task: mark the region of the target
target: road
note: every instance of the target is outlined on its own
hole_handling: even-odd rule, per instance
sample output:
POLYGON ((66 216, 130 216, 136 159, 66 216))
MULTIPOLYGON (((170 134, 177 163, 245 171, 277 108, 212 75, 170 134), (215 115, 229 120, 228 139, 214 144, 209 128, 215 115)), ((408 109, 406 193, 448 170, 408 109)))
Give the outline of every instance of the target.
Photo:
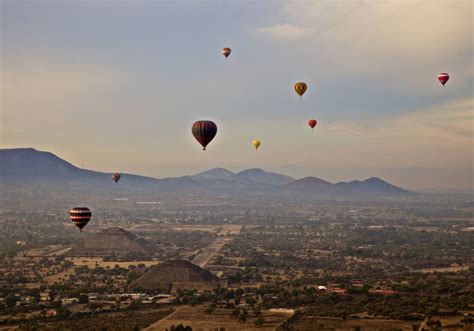
POLYGON ((205 248, 201 249, 199 253, 195 256, 191 262, 203 268, 207 265, 212 258, 219 252, 226 243, 232 240, 231 234, 237 234, 240 232, 241 226, 231 225, 227 225, 229 226, 224 225, 217 233, 219 235, 210 245, 205 248))

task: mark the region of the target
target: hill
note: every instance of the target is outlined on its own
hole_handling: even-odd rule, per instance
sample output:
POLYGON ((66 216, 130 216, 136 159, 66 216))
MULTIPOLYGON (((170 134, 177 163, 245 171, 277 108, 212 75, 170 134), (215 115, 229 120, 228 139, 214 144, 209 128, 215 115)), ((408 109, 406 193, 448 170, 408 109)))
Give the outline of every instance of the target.
POLYGON ((237 174, 238 177, 243 178, 249 179, 254 181, 260 183, 275 185, 283 185, 288 184, 296 180, 289 176, 288 176, 271 172, 269 172, 256 168, 245 170, 237 174))
POLYGON ((166 194, 206 196, 222 196, 239 195, 243 196, 258 195, 262 197, 277 198, 286 197, 310 199, 343 197, 348 198, 354 197, 361 198, 377 198, 387 196, 395 196, 412 195, 413 193, 374 177, 361 181, 342 182, 334 184, 315 177, 308 177, 299 179, 255 168, 236 173, 223 168, 215 168, 195 175, 170 178, 159 179, 122 173, 122 178, 119 184, 115 184, 111 179, 111 173, 104 173, 79 168, 49 152, 42 152, 28 147, 18 149, 0 149, 0 182, 13 185, 38 183, 48 185, 58 185, 83 184, 88 190, 94 187, 107 189, 113 186, 123 188, 130 188, 134 192, 145 189, 147 194, 166 194))
MULTIPOLYGON (((99 185, 111 185, 115 184, 111 179, 112 173, 105 173, 79 168, 49 152, 38 151, 32 148, 19 148, 17 149, 0 149, 0 182, 10 184, 46 183, 51 184, 85 183, 99 185)), ((125 179, 128 183, 141 185, 148 184, 156 184, 157 180, 153 178, 128 174, 122 174, 122 180, 125 179)))
POLYGON ((97 256, 120 255, 128 255, 132 254, 145 255, 150 253, 150 249, 144 239, 139 238, 132 233, 118 227, 110 227, 99 232, 77 244, 69 251, 64 255, 71 256, 97 256))
POLYGON ((215 287, 218 283, 218 278, 210 272, 197 266, 186 260, 170 260, 152 267, 144 274, 128 286, 130 289, 134 289, 138 288, 148 290, 156 290, 161 289, 174 291, 179 288, 194 289, 210 289, 215 287))
POLYGON ((409 195, 413 194, 413 193, 391 184, 381 179, 376 177, 372 177, 363 181, 356 180, 349 182, 341 182, 336 184, 336 186, 345 190, 349 190, 362 192, 370 194, 393 195, 409 195))

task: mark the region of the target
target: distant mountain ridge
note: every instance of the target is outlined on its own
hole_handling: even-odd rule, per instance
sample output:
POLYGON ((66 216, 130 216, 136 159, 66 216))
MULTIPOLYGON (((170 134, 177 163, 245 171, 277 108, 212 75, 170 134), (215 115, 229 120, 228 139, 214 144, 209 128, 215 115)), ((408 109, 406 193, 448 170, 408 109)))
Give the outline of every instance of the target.
POLYGON ((49 152, 38 151, 32 148, 21 148, 17 149, 0 149, 0 183, 11 184, 23 184, 34 183, 64 185, 73 184, 84 184, 102 187, 121 185, 144 187, 158 193, 202 195, 221 195, 256 194, 274 196, 314 197, 319 196, 362 196, 366 195, 379 196, 393 196, 412 195, 413 193, 393 185, 379 178, 374 177, 361 181, 341 182, 334 184, 316 177, 307 177, 299 179, 284 175, 255 168, 246 170, 236 173, 223 168, 216 168, 190 176, 175 177, 161 179, 122 173, 122 180, 116 185, 111 178, 112 173, 104 173, 79 168, 49 152))
MULTIPOLYGON (((111 173, 105 173, 79 168, 49 152, 38 151, 32 148, 19 148, 15 149, 0 149, 0 182, 9 183, 35 183, 48 182, 55 183, 74 182, 76 181, 100 184, 101 183, 110 183, 111 173)), ((145 184, 158 180, 154 178, 129 174, 125 174, 130 181, 145 184)))
POLYGON ((261 183, 269 184, 274 185, 281 185, 288 184, 296 180, 295 178, 288 176, 271 172, 268 172, 261 169, 253 168, 254 169, 249 169, 239 172, 237 176, 255 181, 261 183))

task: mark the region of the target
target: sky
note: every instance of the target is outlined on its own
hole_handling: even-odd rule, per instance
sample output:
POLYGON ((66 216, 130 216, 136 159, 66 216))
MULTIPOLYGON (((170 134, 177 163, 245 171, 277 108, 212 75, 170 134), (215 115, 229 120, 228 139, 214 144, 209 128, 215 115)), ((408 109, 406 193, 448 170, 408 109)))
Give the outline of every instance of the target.
POLYGON ((254 167, 298 177, 315 176, 334 182, 377 176, 408 189, 473 190, 474 132, 473 2, 469 0, 395 1, 296 1, 112 1, 65 0, 47 1, 0 0, 0 148, 32 147, 52 152, 76 165, 100 171, 133 173, 161 178, 192 174, 215 167, 224 167, 236 171, 254 167), (204 153, 191 134, 191 123, 204 119, 213 120, 218 126, 217 136, 204 153), (309 89, 300 100, 292 87, 296 81, 306 81, 309 89), (439 72, 448 72, 451 78, 444 88, 436 79, 439 72), (313 132, 306 124, 309 118, 317 118, 318 124, 313 132), (228 45, 233 51, 227 60, 219 51, 228 45), (263 142, 258 151, 252 150, 251 141, 257 138, 263 142))

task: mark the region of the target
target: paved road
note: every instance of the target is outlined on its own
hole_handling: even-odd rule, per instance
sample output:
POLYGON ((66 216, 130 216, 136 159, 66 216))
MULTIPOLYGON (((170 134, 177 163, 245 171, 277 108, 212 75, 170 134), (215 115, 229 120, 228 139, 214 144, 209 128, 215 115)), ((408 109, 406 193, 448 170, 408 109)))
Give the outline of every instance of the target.
POLYGON ((191 262, 203 268, 208 264, 212 257, 218 253, 226 243, 232 240, 231 234, 235 234, 240 232, 241 226, 229 225, 231 226, 223 226, 221 230, 217 233, 220 235, 224 235, 217 238, 207 247, 202 249, 193 259, 191 262))

